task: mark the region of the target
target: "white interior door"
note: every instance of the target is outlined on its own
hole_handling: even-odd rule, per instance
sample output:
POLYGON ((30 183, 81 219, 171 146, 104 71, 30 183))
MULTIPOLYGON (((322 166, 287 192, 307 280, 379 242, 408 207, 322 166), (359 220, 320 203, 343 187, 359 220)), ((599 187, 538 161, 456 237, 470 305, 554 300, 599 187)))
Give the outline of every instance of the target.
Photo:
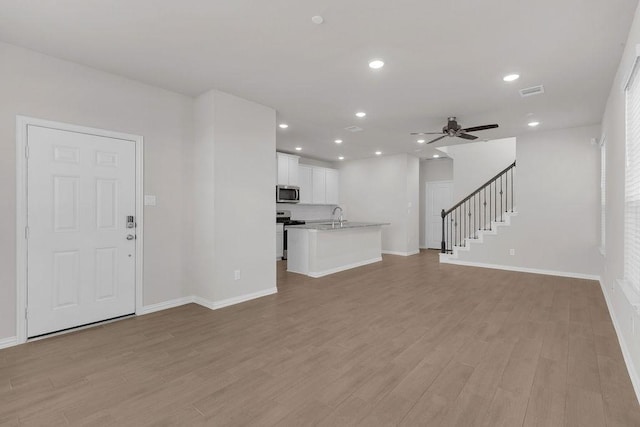
POLYGON ((449 181, 442 181, 438 182, 428 182, 426 188, 426 222, 425 226, 426 234, 425 239, 428 248, 440 249, 442 237, 442 225, 441 210, 450 208, 453 203, 453 182, 449 181))
POLYGON ((127 216, 135 216, 136 150, 132 141, 30 125, 27 129, 28 152, 27 167, 27 223, 28 229, 27 252, 27 336, 31 337, 128 314, 135 313, 135 275, 136 251, 135 228, 127 228, 127 216))

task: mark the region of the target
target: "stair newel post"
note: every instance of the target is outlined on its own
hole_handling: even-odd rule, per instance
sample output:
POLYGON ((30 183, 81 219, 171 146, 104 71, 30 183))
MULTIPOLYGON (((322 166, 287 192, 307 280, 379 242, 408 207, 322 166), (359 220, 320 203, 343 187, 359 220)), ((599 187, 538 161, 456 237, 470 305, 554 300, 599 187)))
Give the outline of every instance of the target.
POLYGON ((442 224, 442 232, 441 249, 441 253, 446 253, 445 231, 445 218, 446 214, 444 209, 443 208, 441 212, 442 224))

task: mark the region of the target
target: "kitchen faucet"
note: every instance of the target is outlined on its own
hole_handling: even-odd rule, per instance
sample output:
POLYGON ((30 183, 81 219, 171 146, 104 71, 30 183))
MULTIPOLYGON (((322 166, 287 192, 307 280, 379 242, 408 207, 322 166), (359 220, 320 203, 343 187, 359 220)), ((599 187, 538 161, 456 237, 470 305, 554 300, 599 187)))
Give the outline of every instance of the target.
POLYGON ((342 224, 343 222, 343 211, 341 207, 339 206, 337 206, 333 209, 332 214, 332 223, 336 222, 335 221, 335 214, 338 209, 340 210, 339 223, 342 224))

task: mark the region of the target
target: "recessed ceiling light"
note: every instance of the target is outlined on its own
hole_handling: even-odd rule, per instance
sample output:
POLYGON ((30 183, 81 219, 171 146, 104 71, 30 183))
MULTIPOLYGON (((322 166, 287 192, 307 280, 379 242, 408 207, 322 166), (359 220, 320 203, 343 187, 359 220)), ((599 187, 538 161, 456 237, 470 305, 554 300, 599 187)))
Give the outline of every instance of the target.
POLYGON ((341 144, 343 141, 340 139, 336 139, 334 142, 337 144, 341 144))
POLYGON ((338 159, 340 160, 344 160, 344 157, 343 156, 339 156, 338 159))
POLYGON ((373 69, 379 69, 383 67, 384 65, 384 61, 380 59, 374 59, 369 62, 369 67, 373 69))
POLYGON ((435 154, 431 157, 435 158, 439 158, 441 156, 437 154, 435 154))
POLYGON ((302 149, 302 147, 295 147, 296 152, 297 151, 301 151, 302 149))
POLYGON ((322 16, 316 15, 317 16, 313 16, 311 19, 313 23, 318 25, 323 23, 324 20, 322 16))
POLYGON ((421 144, 426 142, 425 141, 424 139, 420 139, 416 141, 418 142, 417 143, 421 144))
POLYGON ((376 151, 375 153, 376 155, 380 155, 383 153, 380 151, 376 151))
POLYGON ((541 123, 537 121, 532 121, 528 123, 528 126, 531 127, 536 127, 541 123))
POLYGON ((279 124, 279 127, 283 129, 284 129, 288 128, 288 124, 284 123, 280 123, 282 124, 279 124))
POLYGON ((366 116, 366 113, 364 112, 357 112, 355 115, 360 118, 362 118, 366 116))
POLYGON ((503 81, 508 82, 512 82, 518 79, 519 79, 520 75, 518 74, 509 74, 503 77, 503 81))

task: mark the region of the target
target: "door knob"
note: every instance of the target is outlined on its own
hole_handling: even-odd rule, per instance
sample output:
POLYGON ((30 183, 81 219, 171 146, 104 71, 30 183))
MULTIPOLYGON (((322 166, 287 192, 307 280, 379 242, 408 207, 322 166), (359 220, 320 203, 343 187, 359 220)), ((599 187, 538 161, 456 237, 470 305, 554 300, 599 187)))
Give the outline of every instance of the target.
POLYGON ((127 240, 131 240, 135 239, 135 236, 131 234, 128 234, 126 237, 127 240))

